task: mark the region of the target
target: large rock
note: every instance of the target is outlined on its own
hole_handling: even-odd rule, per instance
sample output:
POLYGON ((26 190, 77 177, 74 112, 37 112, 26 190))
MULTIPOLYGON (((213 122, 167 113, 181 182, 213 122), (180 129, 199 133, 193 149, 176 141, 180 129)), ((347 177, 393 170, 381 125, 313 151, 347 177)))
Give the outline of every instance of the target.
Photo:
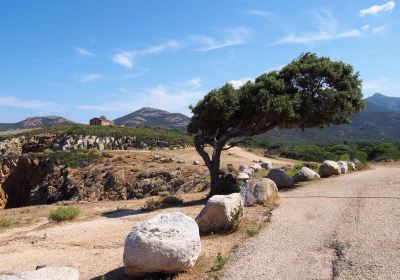
POLYGON ((320 179, 320 175, 318 173, 307 167, 302 167, 299 172, 294 175, 293 178, 294 182, 299 182, 316 180, 320 179))
POLYGON ((123 261, 125 265, 125 272, 130 275, 136 277, 141 277, 151 273, 175 273, 187 270, 193 266, 200 255, 201 251, 201 245, 198 225, 193 219, 181 213, 180 212, 161 214, 135 225, 125 241, 125 245, 123 257, 123 261))
POLYGON ((269 173, 267 177, 268 178, 274 181, 278 188, 285 187, 292 187, 294 182, 293 183, 293 178, 287 174, 283 171, 278 169, 272 169, 269 173))
POLYGON ((340 168, 341 175, 342 174, 346 174, 348 171, 348 165, 347 161, 339 161, 337 162, 340 168))
POLYGON ((272 164, 271 162, 266 160, 262 160, 261 165, 261 167, 267 170, 272 170, 272 164))
POLYGON ((350 169, 354 171, 358 170, 357 169, 356 164, 354 162, 350 161, 348 163, 349 169, 350 169))
POLYGON ((249 207, 247 206, 252 206, 256 204, 260 204, 262 205, 266 204, 269 200, 275 200, 278 196, 278 189, 274 181, 270 179, 266 178, 262 178, 260 179, 250 180, 246 182, 245 186, 242 188, 241 193, 243 200, 244 206, 249 207))
POLYGON ((320 165, 319 172, 320 176, 324 178, 329 177, 333 175, 337 175, 341 174, 341 169, 339 165, 335 161, 327 160, 320 165))
POLYGON ((263 169, 261 165, 257 163, 255 163, 251 165, 250 168, 254 170, 254 171, 258 171, 262 169, 263 169))
POLYGON ((200 213, 195 219, 199 227, 201 233, 209 233, 222 232, 230 230, 232 225, 232 215, 242 206, 242 202, 240 193, 234 193, 229 195, 215 195, 210 198, 207 202, 205 206, 200 213))
POLYGON ((249 175, 250 177, 254 172, 255 171, 251 168, 246 168, 242 170, 241 173, 244 173, 249 175))
POLYGON ((22 272, 18 273, 14 275, 6 275, 0 276, 0 280, 79 280, 79 271, 73 268, 65 267, 45 267, 40 269, 32 271, 22 272))

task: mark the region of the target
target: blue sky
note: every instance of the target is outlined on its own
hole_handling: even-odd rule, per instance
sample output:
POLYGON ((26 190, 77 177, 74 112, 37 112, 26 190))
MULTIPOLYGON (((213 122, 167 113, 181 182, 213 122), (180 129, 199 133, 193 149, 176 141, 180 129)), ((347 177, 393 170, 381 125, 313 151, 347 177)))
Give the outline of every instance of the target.
POLYGON ((250 1, 246 0, 216 1, 157 1, 87 0, 83 1, 5 0, 0 2, 0 122, 16 122, 30 116, 43 115, 61 115, 78 122, 86 122, 93 116, 103 114, 113 119, 145 106, 189 114, 188 105, 193 104, 211 89, 229 82, 238 85, 267 71, 278 69, 289 62, 303 52, 310 51, 352 64, 361 75, 364 95, 368 96, 375 92, 400 97, 400 25, 399 10, 396 1, 379 0, 293 1, 250 1))

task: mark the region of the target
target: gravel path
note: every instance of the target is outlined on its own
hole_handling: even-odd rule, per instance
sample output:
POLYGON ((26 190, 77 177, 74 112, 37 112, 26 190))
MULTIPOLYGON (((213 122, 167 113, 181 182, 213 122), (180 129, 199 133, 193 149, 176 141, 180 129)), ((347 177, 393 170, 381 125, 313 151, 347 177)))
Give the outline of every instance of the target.
POLYGON ((314 183, 289 191, 281 193, 281 202, 279 207, 273 211, 271 222, 251 243, 239 249, 235 258, 227 267, 224 279, 361 279, 400 279, 400 167, 377 167, 371 170, 344 175, 314 183))

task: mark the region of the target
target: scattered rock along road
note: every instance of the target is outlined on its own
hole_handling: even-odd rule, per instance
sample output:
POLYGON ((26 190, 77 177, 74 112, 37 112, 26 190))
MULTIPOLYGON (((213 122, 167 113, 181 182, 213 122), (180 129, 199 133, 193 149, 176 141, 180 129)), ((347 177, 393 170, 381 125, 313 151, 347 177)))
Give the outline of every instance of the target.
POLYGON ((358 172, 327 179, 288 191, 280 193, 281 198, 279 207, 273 211, 271 222, 252 242, 238 249, 236 255, 227 267, 223 279, 361 279, 400 279, 400 168, 395 166, 377 166, 370 170, 358 172))

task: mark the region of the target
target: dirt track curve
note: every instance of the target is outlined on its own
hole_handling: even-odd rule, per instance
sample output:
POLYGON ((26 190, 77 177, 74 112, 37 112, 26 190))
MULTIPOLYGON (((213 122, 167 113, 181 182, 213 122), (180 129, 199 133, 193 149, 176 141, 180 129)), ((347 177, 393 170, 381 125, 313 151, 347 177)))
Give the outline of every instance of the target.
POLYGON ((400 167, 378 166, 370 170, 353 173, 324 180, 282 193, 280 205, 273 213, 271 222, 251 243, 237 251, 237 255, 229 265, 223 279, 361 279, 400 279, 400 167))

